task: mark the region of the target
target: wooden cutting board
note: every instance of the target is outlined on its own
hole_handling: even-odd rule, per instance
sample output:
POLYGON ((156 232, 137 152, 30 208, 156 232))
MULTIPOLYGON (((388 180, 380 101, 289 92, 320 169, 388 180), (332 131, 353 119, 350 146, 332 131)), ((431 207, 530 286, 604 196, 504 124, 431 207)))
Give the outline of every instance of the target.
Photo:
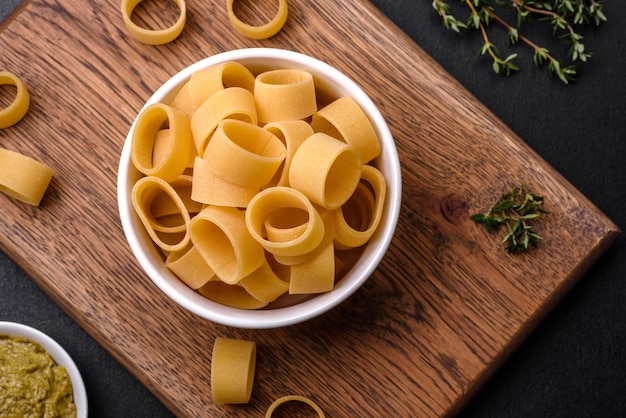
MULTIPOLYGON (((613 223, 367 1, 289 0, 290 17, 282 32, 265 42, 243 39, 228 25, 224 0, 188 1, 188 22, 178 41, 159 47, 143 45, 130 38, 122 22, 118 1, 34 0, 4 24, 0 39, 0 69, 16 72, 28 86, 32 100, 30 111, 17 126, 0 131, 0 146, 29 155, 51 166, 56 174, 39 209, 0 195, 0 248, 21 266, 55 301, 178 416, 261 416, 275 398, 293 393, 313 397, 331 417, 371 416, 430 417, 455 414, 615 239, 619 232, 613 223), (366 285, 337 309, 302 325, 275 330, 239 330, 217 325, 190 314, 165 297, 139 268, 126 243, 117 212, 116 177, 119 154, 133 118, 152 92, 177 71, 206 56, 240 47, 277 47, 304 52, 339 68, 359 83, 380 107, 397 142, 403 172, 403 203, 397 233, 385 259, 366 285), (547 239, 532 253, 508 256, 495 236, 487 234, 469 219, 469 213, 486 210, 500 194, 522 179, 530 189, 545 195, 550 213, 536 227, 547 239), (258 345, 257 373, 251 402, 244 406, 215 406, 210 395, 210 360, 212 344, 217 336, 255 340, 258 345)), ((267 17, 276 2, 260 2, 267 17)), ((175 12, 156 16, 155 22, 172 20, 175 12)))

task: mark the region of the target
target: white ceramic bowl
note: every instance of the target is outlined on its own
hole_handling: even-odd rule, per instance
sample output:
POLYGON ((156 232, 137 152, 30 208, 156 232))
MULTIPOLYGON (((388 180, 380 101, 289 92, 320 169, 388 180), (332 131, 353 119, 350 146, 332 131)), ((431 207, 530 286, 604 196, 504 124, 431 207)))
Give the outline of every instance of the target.
POLYGON ((252 310, 235 309, 209 300, 186 286, 166 268, 162 259, 134 211, 131 200, 131 192, 133 185, 141 175, 132 165, 130 153, 132 133, 135 123, 131 128, 121 154, 118 176, 118 202, 122 225, 131 250, 146 273, 161 290, 179 304, 199 316, 224 325, 243 328, 275 328, 299 323, 324 313, 344 301, 366 281, 377 267, 387 250, 396 228, 401 202, 401 169, 394 140, 384 119, 377 107, 361 88, 338 70, 312 57, 290 51, 267 48, 251 48, 225 52, 204 59, 186 68, 167 81, 150 97, 145 106, 158 102, 169 103, 184 83, 198 70, 227 61, 237 61, 256 73, 278 68, 294 68, 306 70, 313 74, 316 87, 333 97, 350 96, 358 102, 373 123, 382 143, 382 153, 375 163, 387 181, 387 193, 383 217, 377 231, 367 245, 360 259, 330 292, 317 295, 294 305, 272 309, 252 310))
POLYGON ((0 335, 8 335, 14 337, 23 337, 38 343, 50 354, 57 364, 66 368, 72 382, 74 401, 76 408, 78 418, 86 418, 88 414, 87 396, 83 380, 78 368, 70 356, 57 342, 47 335, 40 331, 31 327, 22 324, 11 322, 4 322, 0 321, 0 335))

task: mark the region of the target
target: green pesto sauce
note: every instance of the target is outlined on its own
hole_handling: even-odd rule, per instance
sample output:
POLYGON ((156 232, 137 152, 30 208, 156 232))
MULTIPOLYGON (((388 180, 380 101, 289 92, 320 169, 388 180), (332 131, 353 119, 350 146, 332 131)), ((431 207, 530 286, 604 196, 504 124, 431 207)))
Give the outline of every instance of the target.
POLYGON ((4 335, 0 335, 0 417, 7 418, 57 418, 76 417, 76 409, 73 399, 73 391, 71 379, 65 368, 57 364, 47 351, 39 344, 29 339, 4 335))

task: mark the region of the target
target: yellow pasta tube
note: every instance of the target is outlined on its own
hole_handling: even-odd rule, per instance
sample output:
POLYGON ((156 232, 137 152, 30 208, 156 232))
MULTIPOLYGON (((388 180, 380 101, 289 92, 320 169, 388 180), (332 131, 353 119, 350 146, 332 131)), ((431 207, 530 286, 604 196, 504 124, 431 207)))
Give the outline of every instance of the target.
POLYGON ((255 78, 254 94, 257 104, 258 121, 265 123, 276 121, 297 120, 306 119, 316 112, 317 106, 314 82, 312 74, 304 70, 290 69, 279 69, 261 73, 255 78))
POLYGON ((161 103, 154 103, 143 110, 137 118, 131 140, 131 158, 134 165, 143 175, 158 177, 168 182, 174 180, 183 173, 189 162, 192 144, 192 138, 189 126, 189 118, 183 112, 161 103), (159 132, 164 124, 169 124, 169 140, 165 149, 160 151, 158 164, 154 159, 154 151, 159 132))
POLYGON ((189 245, 183 250, 170 253, 167 257, 164 265, 191 289, 198 289, 217 276, 215 275, 195 246, 189 245))
POLYGON ((225 180, 213 173, 205 159, 197 157, 194 164, 192 190, 191 198, 195 201, 205 204, 222 206, 243 208, 247 207, 252 198, 259 192, 259 187, 254 186, 252 187, 239 185, 225 180))
POLYGON ((39 205, 48 187, 53 175, 53 171, 50 167, 22 154, 4 149, 0 147, 0 191, 14 198, 30 205, 37 206, 39 205))
POLYGON ((239 283, 250 295, 259 300, 267 303, 272 302, 289 290, 289 284, 278 277, 267 262, 265 262, 256 270, 242 279, 239 283))
POLYGON ((0 129, 4 129, 13 125, 20 121, 28 111, 30 103, 30 96, 27 89, 22 81, 15 74, 5 71, 0 71, 0 85, 14 85, 17 89, 15 99, 8 106, 3 109, 0 109, 0 129))
POLYGON ((375 204, 375 200, 371 191, 364 184, 359 184, 355 192, 347 202, 340 208, 333 211, 333 216, 336 220, 336 230, 335 242, 338 249, 346 249, 360 246, 367 242, 370 237, 366 233, 368 229, 375 204))
POLYGON ((132 190, 132 202, 134 209, 149 235, 153 241, 158 247, 167 252, 172 252, 179 251, 186 247, 189 242, 190 237, 188 231, 188 227, 190 220, 190 216, 184 203, 171 185, 162 179, 157 177, 150 176, 142 178, 135 183, 132 190), (161 224, 154 216, 152 212, 152 204, 156 197, 163 194, 167 195, 177 209, 181 220, 181 225, 174 227, 167 225, 161 224))
MULTIPOLYGON (((171 139, 170 136, 172 134, 169 128, 165 128, 158 131, 155 139, 153 151, 153 164, 157 165, 163 162, 166 157, 167 159, 171 139)), ((194 160, 197 155, 196 151, 194 146, 190 146, 189 160, 188 161, 185 168, 192 168, 193 166, 194 160)))
POLYGON ((289 207, 276 209, 265 218, 263 226, 268 240, 275 242, 286 242, 291 241, 299 237, 305 232, 308 225, 309 213, 299 208, 289 207))
POLYGON ((186 81, 183 85, 169 105, 172 107, 182 111, 190 118, 191 118, 198 106, 194 102, 192 99, 190 85, 190 81, 186 81))
POLYGON ((194 105, 198 107, 214 94, 226 88, 233 87, 238 87, 243 88, 252 93, 254 89, 255 76, 243 65, 234 61, 229 61, 222 63, 213 65, 207 68, 199 70, 191 75, 189 82, 189 94, 194 105))
POLYGON ((211 96, 200 105, 194 113, 191 119, 191 128, 195 145, 199 156, 203 157, 208 143, 212 135, 220 122, 225 119, 235 119, 245 121, 256 125, 258 123, 256 106, 254 97, 250 91, 240 87, 231 87, 219 91, 211 96))
POLYGON ((158 130, 153 144, 152 160, 153 165, 157 165, 162 162, 167 158, 168 149, 170 140, 170 132, 169 128, 168 128, 158 130))
POLYGON ((210 300, 223 305, 239 309, 253 310, 260 309, 268 305, 268 303, 255 298, 243 287, 239 285, 234 285, 228 284, 220 280, 215 281, 211 280, 198 289, 198 293, 210 300))
POLYGON ((212 394, 214 402, 218 404, 240 404, 247 403, 251 396, 254 381, 256 364, 256 344, 252 341, 241 340, 217 337, 214 344, 213 348, 211 364, 211 382, 212 394))
POLYGON ((230 182, 244 186, 255 186, 259 188, 270 181, 285 158, 286 152, 285 146, 277 137, 267 130, 250 123, 232 119, 221 121, 206 149, 204 158, 214 174, 230 182))
POLYGON ((243 213, 236 208, 215 206, 207 206, 191 220, 190 228, 192 241, 211 268, 222 281, 229 284, 235 284, 262 265, 265 260, 263 249, 260 244, 253 239, 247 229, 243 213))
POLYGON ((272 403, 266 412, 265 418, 271 418, 278 407, 285 403, 295 401, 304 403, 311 407, 318 415, 319 418, 325 418, 325 415, 322 409, 312 400, 306 397, 298 395, 290 395, 279 398, 272 403))
POLYGON ((188 226, 184 221, 180 215, 170 214, 172 215, 167 215, 156 218, 156 222, 153 226, 157 234, 181 234, 185 233, 188 226))
POLYGON ((291 266, 289 287, 289 294, 313 294, 327 292, 333 289, 335 278, 335 256, 333 243, 330 240, 321 250, 304 262, 299 264, 295 264, 291 266))
MULTIPOLYGON (((305 263, 315 257, 327 247, 328 245, 332 243, 335 236, 335 225, 334 212, 316 208, 320 214, 324 227, 324 235, 318 246, 306 253, 300 255, 288 256, 275 255, 274 258, 280 264, 288 266, 305 263)), ((300 228, 307 226, 305 224, 291 228, 279 229, 274 225, 270 225, 270 222, 266 222, 265 225, 268 238, 278 230, 279 231, 286 235, 288 233, 296 234, 300 228)), ((273 218, 275 214, 282 218, 283 222, 290 218, 277 211, 268 219, 273 218)))
POLYGON ((245 214, 246 225, 252 237, 270 253, 280 256, 296 256, 308 253, 317 247, 324 237, 324 225, 321 216, 304 194, 292 188, 276 186, 262 191, 255 196, 249 204, 245 214), (301 234, 293 239, 285 241, 271 241, 265 238, 264 224, 267 217, 277 210, 283 210, 289 208, 302 210, 308 214, 307 226, 301 234))
POLYGON ((286 145, 286 156, 284 161, 271 181, 263 187, 284 186, 289 186, 288 179, 288 175, 292 159, 296 151, 305 140, 315 132, 310 124, 302 120, 292 120, 290 121, 277 121, 268 123, 262 127, 277 136, 286 145))
POLYGON ((180 9, 180 14, 176 22, 171 26, 165 29, 159 30, 152 30, 141 27, 134 23, 131 18, 133 12, 137 5, 144 0, 122 0, 121 7, 122 14, 125 25, 132 36, 140 42, 151 45, 159 45, 171 42, 179 36, 185 26, 186 20, 186 7, 185 0, 173 0, 180 9))
MULTIPOLYGON (((170 183, 170 185, 181 199, 188 213, 193 214, 200 212, 202 208, 202 204, 191 199, 192 177, 187 175, 183 175, 170 183)), ((175 215, 180 215, 180 211, 174 200, 173 201, 167 193, 157 194, 153 200, 151 206, 151 212, 154 218, 158 220, 163 217, 175 215)))
POLYGON ((323 132, 356 147, 360 154, 362 163, 365 164, 379 156, 381 152, 381 145, 377 134, 371 122, 365 113, 356 101, 349 97, 345 96, 336 100, 319 110, 312 116, 311 125, 316 132, 323 132))
POLYGON ((382 218, 386 192, 386 183, 384 177, 380 171, 374 167, 367 165, 362 168, 362 179, 354 194, 343 207, 334 211, 335 225, 335 243, 338 249, 345 249, 357 247, 365 244, 372 236, 376 230, 382 218))
POLYGON ((271 21, 263 25, 255 26, 245 23, 238 18, 235 13, 233 7, 235 0, 227 0, 227 11, 230 22, 234 29, 242 35, 249 38, 259 40, 270 38, 279 32, 286 22, 288 14, 288 9, 287 0, 279 0, 279 7, 277 12, 271 21))
POLYGON ((329 210, 333 210, 344 204, 354 192, 361 176, 361 164, 359 154, 356 148, 324 133, 315 133, 304 142, 296 152, 292 160, 289 175, 289 182, 292 187, 302 192, 313 202, 320 205, 329 210))

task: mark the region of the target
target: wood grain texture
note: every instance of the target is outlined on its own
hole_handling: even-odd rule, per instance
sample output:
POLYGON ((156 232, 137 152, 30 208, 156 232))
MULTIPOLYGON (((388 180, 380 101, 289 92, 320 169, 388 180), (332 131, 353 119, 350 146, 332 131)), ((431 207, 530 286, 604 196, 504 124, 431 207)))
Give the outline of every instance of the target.
POLYGON ((52 166, 56 174, 40 207, 35 209, 0 195, 0 245, 56 302, 179 416, 261 416, 275 398, 294 393, 313 397, 331 417, 368 416, 453 416, 613 241, 619 232, 615 225, 367 1, 291 0, 289 20, 281 33, 265 42, 243 39, 228 25, 224 1, 189 2, 186 29, 177 41, 160 47, 145 46, 130 38, 122 22, 118 1, 31 1, 0 34, 0 68, 18 74, 30 89, 32 103, 29 113, 19 124, 0 132, 0 146, 21 152, 52 166), (240 330, 213 324, 183 310, 160 293, 138 266, 125 241, 118 217, 115 182, 120 151, 130 124, 145 101, 168 77, 201 58, 229 49, 261 46, 296 50, 330 63, 351 76, 377 102, 395 137, 403 169, 403 204, 397 233, 382 264, 364 287, 334 311, 301 325, 277 330, 240 330), (506 256, 497 240, 469 221, 469 213, 486 210, 496 196, 520 180, 546 196, 550 214, 537 227, 548 240, 537 251, 514 257, 506 256), (244 406, 214 406, 210 393, 210 360, 212 343, 217 336, 255 340, 258 345, 257 373, 251 402, 244 406))

